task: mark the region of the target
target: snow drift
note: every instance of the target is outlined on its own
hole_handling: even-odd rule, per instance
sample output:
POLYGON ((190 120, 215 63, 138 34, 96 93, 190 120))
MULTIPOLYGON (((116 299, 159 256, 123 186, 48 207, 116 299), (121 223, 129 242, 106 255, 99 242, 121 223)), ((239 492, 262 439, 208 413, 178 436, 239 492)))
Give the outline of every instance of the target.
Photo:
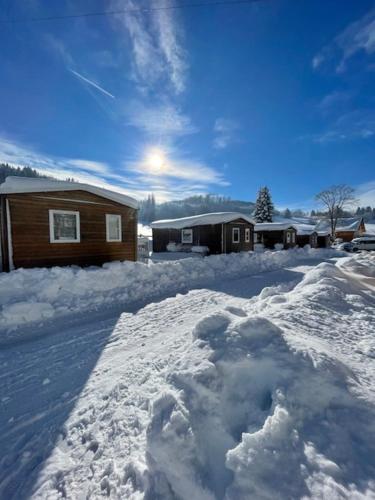
POLYGON ((81 495, 94 498, 106 495, 112 498, 205 500, 286 499, 303 498, 360 499, 375 498, 375 385, 374 381, 375 337, 374 256, 361 255, 315 266, 293 289, 285 290, 281 286, 265 288, 259 296, 249 299, 235 297, 212 295, 204 289, 148 306, 143 313, 125 315, 118 323, 105 350, 63 430, 63 434, 33 488, 32 498, 53 498, 63 491, 65 496, 75 498, 81 495), (208 311, 195 321, 196 311, 208 311))
POLYGON ((247 253, 211 256, 201 259, 190 258, 175 262, 163 262, 149 266, 143 263, 125 262, 108 263, 101 268, 56 267, 48 269, 20 269, 7 274, 0 274, 0 323, 2 330, 11 329, 34 322, 42 322, 53 318, 115 304, 127 304, 150 299, 164 295, 169 295, 207 284, 218 278, 223 279, 269 271, 293 264, 299 260, 330 257, 336 254, 333 250, 294 249, 288 251, 257 253, 247 253))
MULTIPOLYGON (((145 487, 146 498, 248 499, 323 498, 375 498, 375 408, 368 401, 369 395, 361 383, 359 366, 355 367, 353 352, 358 342, 375 345, 372 334, 375 323, 374 296, 366 297, 361 286, 353 283, 332 263, 318 265, 294 290, 275 301, 275 296, 270 295, 255 304, 263 315, 242 319, 223 311, 206 317, 197 324, 192 333, 192 345, 186 354, 176 362, 168 377, 171 390, 154 400, 147 436, 148 481, 145 487), (345 363, 345 351, 339 348, 345 342, 353 361, 345 363)), ((352 272, 358 268, 358 261, 351 259, 344 265, 352 272)), ((371 361, 366 353, 361 362, 371 361)), ((375 270, 375 258, 370 269, 375 270)))

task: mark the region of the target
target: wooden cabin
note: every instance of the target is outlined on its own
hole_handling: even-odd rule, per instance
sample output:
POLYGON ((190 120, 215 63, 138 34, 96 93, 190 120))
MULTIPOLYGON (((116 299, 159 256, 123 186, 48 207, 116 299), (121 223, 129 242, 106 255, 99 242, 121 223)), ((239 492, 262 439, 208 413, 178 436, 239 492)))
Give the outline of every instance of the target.
POLYGON ((214 254, 248 251, 253 249, 253 239, 254 225, 252 221, 249 217, 239 213, 227 212, 212 213, 170 220, 162 220, 151 223, 153 238, 153 252, 166 252, 171 248, 177 251, 188 252, 198 249, 207 249, 207 253, 214 254))
MULTIPOLYGON (((344 242, 350 242, 354 238, 362 236, 366 233, 366 229, 363 217, 357 218, 338 218, 335 234, 335 238, 339 238, 344 242)), ((316 229, 319 232, 326 231, 331 233, 331 224, 329 219, 323 219, 317 224, 316 229)))
POLYGON ((0 185, 0 224, 1 270, 7 271, 22 267, 26 268, 74 265, 82 266, 97 265, 116 260, 137 260, 137 201, 125 195, 93 186, 80 183, 16 177, 8 177, 4 183, 0 185))
POLYGON ((303 247, 308 245, 312 248, 318 248, 318 234, 314 227, 306 224, 298 224, 294 227, 296 227, 297 231, 296 238, 296 242, 299 247, 303 247))
POLYGON ((275 222, 270 223, 259 223, 255 224, 254 233, 254 243, 263 244, 264 247, 270 249, 275 249, 275 246, 282 245, 282 248, 286 249, 295 247, 297 243, 296 237, 297 233, 295 226, 289 223, 275 222))

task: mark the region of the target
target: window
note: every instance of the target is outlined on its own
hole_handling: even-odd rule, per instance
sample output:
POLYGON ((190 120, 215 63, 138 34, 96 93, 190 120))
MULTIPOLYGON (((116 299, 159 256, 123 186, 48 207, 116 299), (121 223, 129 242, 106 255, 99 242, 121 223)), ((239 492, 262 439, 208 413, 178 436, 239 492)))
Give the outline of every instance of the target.
POLYGON ((49 210, 50 238, 50 243, 69 243, 80 242, 80 221, 79 212, 74 211, 54 210, 49 210))
POLYGON ((260 238, 258 237, 258 233, 254 232, 254 243, 256 243, 260 242, 260 238))
POLYGON ((106 242, 122 242, 122 232, 121 215, 110 214, 106 214, 106 242))
POLYGON ((245 228, 245 242, 249 243, 250 241, 250 228, 245 228))
POLYGON ((190 244, 194 243, 193 242, 193 230, 191 229, 182 229, 181 234, 181 243, 190 244))
POLYGON ((296 239, 296 236, 294 232, 292 234, 291 232, 292 243, 295 243, 296 239))
POLYGON ((291 241, 291 234, 292 233, 288 232, 287 231, 286 236, 287 243, 290 243, 291 241))
POLYGON ((240 241, 240 229, 238 228, 233 228, 232 231, 232 243, 239 243, 240 241))

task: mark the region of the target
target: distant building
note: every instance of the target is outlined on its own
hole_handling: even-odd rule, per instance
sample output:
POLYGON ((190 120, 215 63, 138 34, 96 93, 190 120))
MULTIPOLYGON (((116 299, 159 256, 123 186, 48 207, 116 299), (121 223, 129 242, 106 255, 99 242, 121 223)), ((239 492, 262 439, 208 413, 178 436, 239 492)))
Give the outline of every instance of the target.
POLYGON ((165 252, 169 249, 173 248, 177 251, 192 251, 206 248, 208 254, 215 254, 248 251, 253 249, 253 241, 254 223, 249 217, 240 213, 230 212, 222 212, 218 213, 210 213, 176 219, 155 221, 151 225, 153 236, 153 252, 165 252))
POLYGON ((137 202, 126 195, 89 185, 80 183, 16 177, 8 177, 5 183, 0 185, 0 270, 6 271, 21 267, 44 267, 74 265, 84 266, 98 265, 115 260, 137 260, 137 202))
MULTIPOLYGON (((335 238, 339 238, 346 242, 350 242, 353 238, 358 237, 366 233, 365 223, 363 217, 357 218, 339 218, 337 222, 335 238)), ((317 224, 316 229, 318 232, 327 231, 331 234, 331 224, 329 219, 323 219, 317 224)))

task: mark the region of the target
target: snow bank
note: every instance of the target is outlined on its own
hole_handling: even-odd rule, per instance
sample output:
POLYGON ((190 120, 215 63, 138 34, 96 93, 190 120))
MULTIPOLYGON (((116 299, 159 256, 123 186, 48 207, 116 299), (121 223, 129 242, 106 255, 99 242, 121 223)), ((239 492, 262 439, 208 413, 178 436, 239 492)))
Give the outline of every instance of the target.
MULTIPOLYGON (((244 319, 225 311, 211 314, 200 321, 192 331, 192 345, 167 376, 171 389, 154 400, 147 436, 148 479, 146 489, 146 498, 216 499, 223 498, 229 500, 254 498, 258 499, 311 498, 362 499, 375 497, 375 449, 374 404, 370 405, 367 391, 369 371, 362 378, 359 365, 371 361, 372 352, 360 350, 362 357, 357 367, 353 349, 360 338, 365 345, 373 341, 372 334, 375 323, 373 297, 363 294, 363 288, 332 263, 323 263, 307 274, 304 280, 290 293, 282 295, 283 300, 275 301, 270 293, 258 299, 256 306, 263 315, 244 319)), ((357 262, 353 258, 345 264, 353 273, 357 262)))
POLYGON ((206 285, 217 279, 230 278, 279 269, 305 259, 322 259, 341 254, 329 249, 314 250, 294 249, 288 251, 256 253, 247 253, 211 256, 200 259, 190 258, 174 262, 162 262, 151 266, 138 262, 116 262, 105 265, 101 268, 56 267, 49 269, 20 269, 13 272, 0 274, 0 323, 2 330, 11 329, 37 321, 42 321, 72 313, 76 313, 95 309, 106 305, 119 303, 126 304, 189 289, 193 287, 206 285))

